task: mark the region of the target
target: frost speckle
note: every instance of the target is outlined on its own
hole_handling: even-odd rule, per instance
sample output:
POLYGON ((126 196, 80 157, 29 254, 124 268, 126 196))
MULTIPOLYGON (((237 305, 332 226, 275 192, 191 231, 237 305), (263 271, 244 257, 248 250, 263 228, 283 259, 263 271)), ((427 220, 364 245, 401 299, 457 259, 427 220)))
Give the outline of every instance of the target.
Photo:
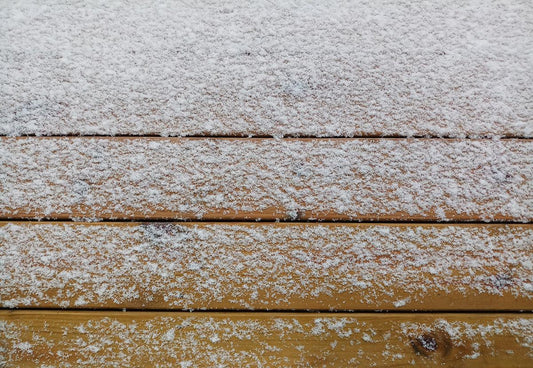
POLYGON ((396 308, 402 307, 406 305, 410 300, 409 296, 408 298, 401 299, 396 301, 393 303, 396 308))

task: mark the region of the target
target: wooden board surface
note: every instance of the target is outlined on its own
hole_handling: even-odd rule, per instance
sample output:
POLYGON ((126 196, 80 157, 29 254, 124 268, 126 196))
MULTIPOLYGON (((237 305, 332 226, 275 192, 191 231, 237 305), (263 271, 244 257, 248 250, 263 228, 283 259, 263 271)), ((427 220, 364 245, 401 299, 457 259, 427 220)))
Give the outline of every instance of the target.
POLYGON ((414 6, 412 1, 313 1, 262 0, 251 2, 232 0, 216 6, 210 1, 152 1, 132 5, 129 1, 90 3, 79 2, 40 4, 38 11, 28 2, 4 2, 1 16, 0 49, 0 107, 0 134, 55 134, 276 135, 338 136, 425 135, 443 136, 488 135, 533 136, 531 120, 531 97, 533 93, 530 55, 532 10, 528 1, 494 0, 485 5, 455 0, 451 2, 425 2, 414 6))
POLYGON ((533 319, 531 314, 380 314, 297 314, 233 313, 95 312, 0 311, 0 362, 4 361, 3 367, 78 366, 144 367, 148 366, 177 367, 251 366, 282 367, 401 367, 405 366, 440 367, 531 367, 533 363, 533 319))
POLYGON ((69 218, 227 219, 418 220, 438 220, 531 221, 533 217, 533 140, 420 140, 398 139, 370 140, 346 139, 333 140, 299 139, 291 140, 251 139, 63 138, 30 138, 4 138, 0 140, 0 188, 3 194, 0 200, 0 216, 6 218, 69 218))
POLYGON ((4 222, 0 224, 0 281, 0 304, 6 307, 175 309, 265 309, 358 310, 362 309, 447 310, 533 310, 533 225, 345 224, 243 223, 74 223, 4 222))
POLYGON ((0 15, 0 111, 0 309, 0 368, 15 367, 361 367, 533 367, 533 144, 531 62, 529 56, 532 7, 525 3, 496 0, 480 5, 455 0, 446 2, 290 1, 223 2, 149 1, 145 4, 120 1, 104 2, 4 2, 0 15))

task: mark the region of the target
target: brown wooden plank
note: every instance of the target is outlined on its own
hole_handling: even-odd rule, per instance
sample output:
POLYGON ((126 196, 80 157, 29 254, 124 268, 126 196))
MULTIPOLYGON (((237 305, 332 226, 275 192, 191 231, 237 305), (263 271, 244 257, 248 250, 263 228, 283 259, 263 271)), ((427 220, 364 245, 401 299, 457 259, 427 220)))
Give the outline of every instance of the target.
POLYGON ((33 367, 47 365, 138 367, 152 366, 169 367, 259 366, 278 367, 374 367, 422 366, 429 367, 530 367, 533 363, 533 318, 530 314, 360 314, 219 313, 119 312, 94 312, 0 311, 0 359, 4 367, 33 367))
POLYGON ((0 223, 0 304, 7 307, 177 309, 227 309, 374 310, 378 309, 429 310, 533 310, 533 225, 343 224, 237 223, 43 223, 0 223))
POLYGON ((7 218, 98 218, 263 219, 451 220, 531 221, 533 216, 533 140, 417 140, 401 139, 371 140, 349 139, 333 140, 299 139, 284 140, 268 139, 239 139, 41 138, 4 138, 0 140, 0 156, 1 178, 0 216, 7 218))
POLYGON ((208 1, 150 2, 149 6, 133 6, 127 1, 115 1, 112 10, 107 3, 89 5, 77 2, 36 8, 26 2, 7 2, 3 7, 0 41, 0 86, 0 134, 52 134, 281 135, 288 134, 333 136, 388 135, 492 135, 533 136, 531 105, 532 88, 530 50, 532 9, 529 3, 494 0, 488 6, 473 6, 465 1, 443 2, 426 2, 414 11, 411 0, 389 2, 351 1, 316 1, 312 4, 295 1, 273 0, 251 3, 233 0, 217 6, 208 1))

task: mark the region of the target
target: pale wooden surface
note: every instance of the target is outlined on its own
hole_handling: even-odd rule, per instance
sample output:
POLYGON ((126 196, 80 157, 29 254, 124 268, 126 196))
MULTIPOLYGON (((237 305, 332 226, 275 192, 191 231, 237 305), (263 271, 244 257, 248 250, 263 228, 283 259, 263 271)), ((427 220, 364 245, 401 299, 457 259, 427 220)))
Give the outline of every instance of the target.
POLYGON ((146 367, 150 366, 173 367, 212 367, 217 366, 240 367, 246 366, 289 367, 400 367, 413 365, 427 367, 530 367, 533 363, 531 341, 533 334, 533 320, 530 314, 377 314, 202 313, 134 312, 75 312, 1 311, 0 316, 0 329, 5 337, 0 342, 4 360, 3 367, 80 366, 146 367))
POLYGON ((533 217, 533 142, 529 140, 341 139, 293 139, 289 140, 253 139, 71 138, 27 138, 0 138, 0 163, 3 168, 1 187, 4 195, 0 199, 0 217, 8 218, 175 219, 263 219, 380 220, 531 221, 533 217))
POLYGON ((362 309, 447 310, 494 310, 533 309, 532 293, 533 225, 418 224, 216 223, 73 223, 51 222, 1 222, 0 227, 0 276, 4 286, 0 290, 0 302, 6 307, 178 309, 273 309, 358 310, 362 309))

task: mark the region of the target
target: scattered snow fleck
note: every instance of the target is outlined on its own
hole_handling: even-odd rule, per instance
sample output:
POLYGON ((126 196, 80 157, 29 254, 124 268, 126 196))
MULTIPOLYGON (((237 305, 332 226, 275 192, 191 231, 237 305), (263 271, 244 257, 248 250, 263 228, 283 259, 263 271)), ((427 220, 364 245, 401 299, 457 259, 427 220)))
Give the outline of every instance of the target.
POLYGON ((175 337, 175 330, 176 329, 172 328, 166 332, 163 336, 163 340, 169 341, 173 341, 175 337))
POLYGON ((212 343, 216 343, 220 341, 220 339, 218 335, 213 335, 210 339, 210 340, 212 343))
MULTIPOLYGON (((63 328, 59 330, 45 321, 21 318, 10 321, 0 321, 0 325, 3 335, 2 346, 10 351, 10 363, 25 359, 38 366, 42 356, 32 356, 30 351, 48 351, 47 356, 59 365, 76 357, 76 365, 129 367, 143 365, 167 367, 177 366, 192 367, 207 363, 211 366, 296 366, 308 357, 333 359, 337 366, 365 366, 370 362, 393 361, 400 365, 404 362, 416 361, 420 365, 428 360, 416 354, 411 347, 411 340, 429 333, 446 334, 446 341, 453 345, 447 358, 455 362, 483 359, 489 361, 497 356, 507 358, 511 349, 516 354, 533 354, 533 319, 519 317, 501 318, 486 316, 467 322, 450 314, 436 321, 432 316, 417 318, 416 323, 397 315, 376 322, 375 316, 360 315, 321 314, 320 318, 299 314, 273 318, 267 314, 234 314, 230 317, 213 314, 170 313, 160 314, 156 317, 139 314, 134 317, 119 313, 102 316, 97 312, 75 321, 71 319, 59 320, 63 328), (161 339, 170 329, 174 329, 176 343, 161 339), (82 319, 84 334, 76 334, 82 319), (386 342, 382 335, 384 331, 392 335, 386 342), (317 325, 323 326, 317 335, 317 325), (226 342, 222 350, 219 341, 226 342)), ((439 349, 440 339, 420 339, 430 350, 439 349)))
POLYGON ((400 300, 398 300, 393 303, 396 308, 402 307, 406 305, 410 300, 410 298, 408 297, 400 300))
MULTIPOLYGON (((31 344, 28 342, 21 342, 13 345, 13 348, 17 350, 23 351, 24 353, 31 354, 32 352, 32 344, 31 344)), ((1 353, 3 351, 1 350, 0 350, 1 353)))

